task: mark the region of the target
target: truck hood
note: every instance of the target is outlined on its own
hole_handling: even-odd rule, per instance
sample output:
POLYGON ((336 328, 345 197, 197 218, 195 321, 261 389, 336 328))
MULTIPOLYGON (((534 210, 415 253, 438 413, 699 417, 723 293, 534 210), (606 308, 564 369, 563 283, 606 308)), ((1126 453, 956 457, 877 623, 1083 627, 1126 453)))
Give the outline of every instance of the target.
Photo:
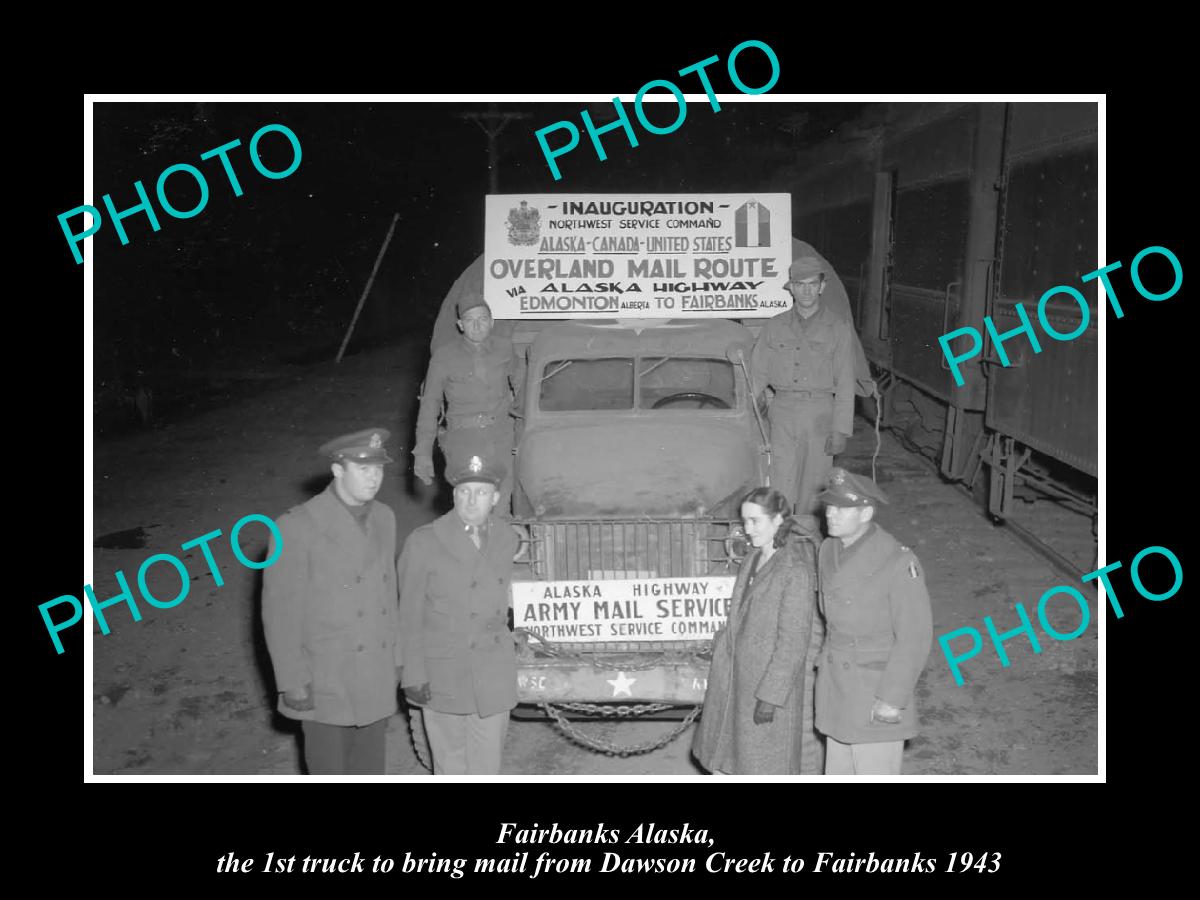
POLYGON ((575 423, 563 421, 525 433, 517 457, 517 478, 538 516, 579 518, 641 516, 693 516, 711 512, 719 502, 758 483, 758 444, 743 417, 706 417, 699 421, 655 410, 626 416, 593 418, 575 423))

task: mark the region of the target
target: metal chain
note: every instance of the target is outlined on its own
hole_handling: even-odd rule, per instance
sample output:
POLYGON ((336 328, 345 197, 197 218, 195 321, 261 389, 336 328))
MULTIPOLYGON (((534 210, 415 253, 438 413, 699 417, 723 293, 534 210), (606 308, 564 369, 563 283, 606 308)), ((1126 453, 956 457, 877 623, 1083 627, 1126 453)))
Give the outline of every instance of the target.
POLYGON ((702 709, 703 704, 696 705, 679 725, 663 738, 630 745, 622 746, 601 737, 588 735, 573 725, 549 702, 542 702, 541 707, 554 722, 565 737, 585 747, 607 755, 626 756, 648 753, 667 745, 691 726, 702 709))
POLYGON ((560 702, 556 704, 561 709, 598 715, 606 717, 632 717, 677 708, 671 704, 654 702, 628 705, 619 705, 599 704, 581 701, 575 702, 560 702))
POLYGON ((423 718, 419 709, 411 706, 408 709, 408 715, 410 734, 416 757, 422 766, 429 771, 434 771, 431 759, 427 736, 423 724, 423 718))
MULTIPOLYGON (((1010 147, 1012 126, 1013 104, 1009 103, 1006 107, 1001 153, 1001 171, 998 185, 997 233, 991 276, 991 308, 984 310, 987 315, 994 315, 996 303, 1000 298, 1002 283, 1002 269, 1007 240, 1007 213, 1012 164, 1010 147)), ((987 356, 989 339, 985 338, 983 354, 987 356)))
POLYGON ((551 641, 529 630, 518 627, 513 629, 514 634, 525 636, 527 640, 537 641, 538 647, 532 648, 535 654, 557 658, 574 660, 587 663, 596 669, 615 669, 629 672, 647 670, 663 664, 668 658, 683 661, 708 661, 711 657, 711 645, 706 645, 690 652, 667 651, 661 655, 645 654, 639 659, 634 651, 621 651, 608 655, 601 655, 594 652, 582 653, 565 645, 551 641))
POLYGON ((595 669, 614 669, 627 672, 633 672, 647 670, 662 665, 664 661, 662 658, 650 658, 641 660, 618 657, 605 657, 593 655, 588 658, 595 669))

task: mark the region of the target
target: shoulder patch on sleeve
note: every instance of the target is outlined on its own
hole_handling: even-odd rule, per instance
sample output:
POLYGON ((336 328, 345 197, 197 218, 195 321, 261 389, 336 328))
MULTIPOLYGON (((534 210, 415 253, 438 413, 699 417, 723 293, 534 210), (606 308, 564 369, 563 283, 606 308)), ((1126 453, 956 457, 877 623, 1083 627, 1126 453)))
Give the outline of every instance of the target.
POLYGON ((910 578, 916 579, 922 575, 918 560, 912 550, 906 546, 901 545, 899 549, 904 558, 904 566, 910 578))

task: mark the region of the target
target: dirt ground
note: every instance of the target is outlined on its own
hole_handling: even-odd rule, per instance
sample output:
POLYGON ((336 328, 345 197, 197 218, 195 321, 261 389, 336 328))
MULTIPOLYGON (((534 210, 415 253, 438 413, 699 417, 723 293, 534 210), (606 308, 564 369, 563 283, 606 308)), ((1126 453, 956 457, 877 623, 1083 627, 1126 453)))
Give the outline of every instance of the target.
MULTIPOLYGON (((314 450, 329 437, 377 423, 393 430, 392 450, 408 462, 413 401, 425 358, 422 339, 329 363, 248 373, 240 398, 182 421, 96 443, 94 455, 94 586, 98 600, 117 595, 116 569, 133 582, 140 563, 155 552, 181 555, 192 578, 186 600, 167 610, 139 604, 143 619, 134 623, 124 605, 107 609, 111 632, 107 637, 94 625, 92 734, 96 775, 289 775, 301 772, 296 726, 274 712, 274 692, 259 616, 261 575, 236 561, 228 536, 234 523, 251 512, 275 516, 321 489, 329 476, 314 450), (217 529, 223 533, 211 544, 224 584, 218 587, 199 548, 180 554, 180 544, 217 529)), ((989 646, 964 666, 966 685, 957 687, 936 642, 917 689, 925 728, 905 751, 906 774, 1094 774, 1097 770, 1097 630, 1094 592, 1084 591, 1092 606, 1092 625, 1075 641, 1059 642, 1040 634, 1040 655, 1021 636, 1006 643, 1011 665, 1004 669, 989 646)), ((935 636, 968 625, 983 630, 983 616, 992 615, 1001 633, 1019 624, 1013 605, 1019 599, 1031 613, 1043 591, 1068 580, 1008 533, 990 524, 970 500, 884 433, 877 478, 893 501, 880 511, 879 522, 919 554, 932 596, 935 636)), ((506 774, 697 775, 689 754, 691 730, 660 750, 634 757, 605 757, 577 747, 544 721, 513 721, 505 749, 506 774)), ((436 499, 395 467, 379 496, 396 511, 399 537, 441 512, 436 499)), ((404 714, 389 723, 388 773, 425 775, 411 748, 404 714)), ((675 722, 585 723, 583 728, 633 744, 669 732, 675 722)), ((869 473, 875 437, 862 419, 840 465, 869 473)), ((169 599, 178 593, 178 577, 169 565, 156 565, 147 581, 157 597, 169 599)), ((250 523, 239 540, 251 560, 265 556, 266 529, 250 523)), ((1061 632, 1073 630, 1079 615, 1066 602, 1050 616, 1061 632)), ((1090 546, 1090 521, 1080 516, 1072 538, 1079 547, 1090 546)))

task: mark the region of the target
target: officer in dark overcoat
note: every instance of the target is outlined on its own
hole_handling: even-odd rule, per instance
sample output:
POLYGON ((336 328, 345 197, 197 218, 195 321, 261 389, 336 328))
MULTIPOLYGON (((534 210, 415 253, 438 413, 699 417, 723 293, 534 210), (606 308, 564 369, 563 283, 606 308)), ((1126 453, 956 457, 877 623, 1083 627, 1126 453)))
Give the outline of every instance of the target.
POLYGON ((498 774, 510 710, 516 705, 516 653, 513 633, 508 625, 509 589, 518 540, 508 523, 493 514, 499 500, 498 488, 506 474, 500 462, 474 453, 457 469, 448 470, 447 477, 454 488, 454 508, 433 522, 414 530, 406 540, 397 566, 404 664, 401 683, 411 704, 421 705, 436 774, 498 774))
POLYGON ((826 625, 825 643, 818 666, 816 697, 816 726, 826 737, 826 775, 900 775, 904 741, 917 735, 919 723, 914 688, 926 662, 932 642, 931 604, 917 556, 873 521, 876 507, 888 499, 871 478, 835 468, 825 491, 818 497, 825 505, 829 536, 821 543, 818 565, 821 607, 826 625))
MULTIPOLYGON (((396 689, 401 657, 394 562, 396 550, 395 518, 391 508, 373 499, 381 486, 385 464, 392 462, 383 445, 390 434, 383 428, 373 428, 334 439, 320 448, 321 455, 331 461, 333 480, 322 493, 277 518, 282 544, 279 560, 264 572, 262 611, 265 635, 279 694, 279 713, 303 722, 305 760, 309 774, 384 774, 387 718, 397 711, 396 689)), ((272 538, 269 555, 276 551, 272 538)))

